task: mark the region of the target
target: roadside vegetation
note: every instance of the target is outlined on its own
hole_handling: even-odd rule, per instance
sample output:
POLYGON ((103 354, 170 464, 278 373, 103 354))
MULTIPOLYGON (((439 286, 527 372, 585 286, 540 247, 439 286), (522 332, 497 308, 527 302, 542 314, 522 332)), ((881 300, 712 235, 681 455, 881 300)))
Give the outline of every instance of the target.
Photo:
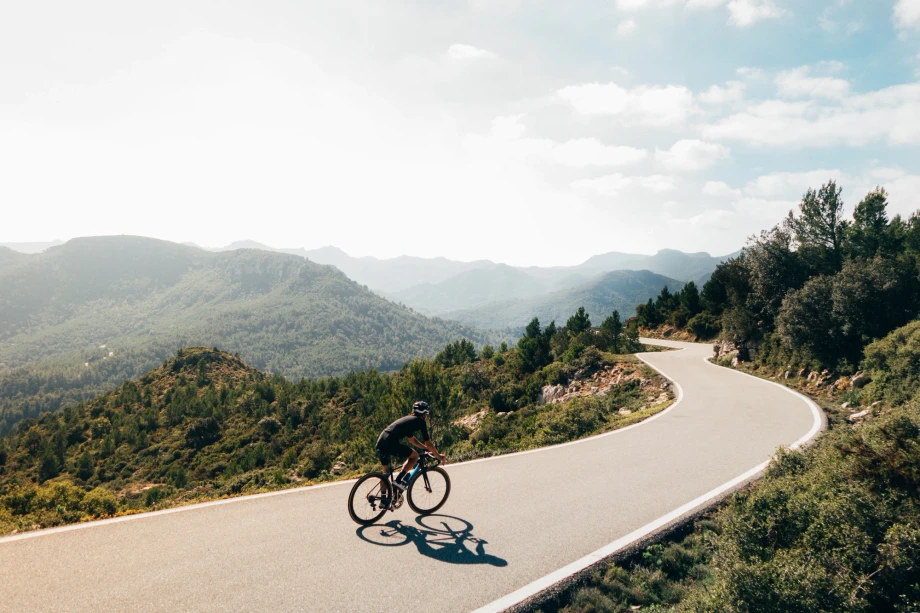
POLYGON ((582 308, 561 327, 533 320, 515 347, 485 345, 479 352, 469 340, 450 342, 434 359, 413 361, 391 375, 370 370, 344 376, 294 382, 253 369, 235 355, 208 348, 187 348, 155 370, 95 399, 20 422, 10 434, 0 439, 0 534, 216 498, 283 488, 352 476, 376 466, 374 447, 378 433, 391 421, 406 413, 416 399, 425 399, 433 406, 432 436, 452 461, 494 455, 564 442, 634 423, 664 409, 672 399, 667 382, 628 353, 640 350, 635 329, 625 330, 616 312, 595 328, 582 308))
POLYGON ((652 330, 688 333, 701 338, 718 337, 718 362, 774 379, 815 395, 829 410, 829 431, 805 451, 779 450, 764 479, 736 495, 690 532, 653 546, 629 560, 606 567, 591 580, 544 607, 544 611, 592 612, 654 610, 749 612, 908 612, 920 609, 920 319, 920 215, 888 220, 886 192, 876 189, 858 204, 852 219, 844 219, 839 188, 831 183, 806 193, 797 214, 754 239, 739 257, 719 266, 700 293, 700 312, 695 315, 667 291, 637 310, 636 322, 652 330), (707 329, 690 327, 702 319, 707 329))

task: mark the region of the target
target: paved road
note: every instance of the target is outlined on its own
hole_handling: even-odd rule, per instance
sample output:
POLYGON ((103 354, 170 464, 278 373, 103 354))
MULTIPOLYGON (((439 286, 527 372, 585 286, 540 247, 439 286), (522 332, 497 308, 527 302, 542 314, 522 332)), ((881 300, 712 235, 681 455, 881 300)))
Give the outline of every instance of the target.
POLYGON ((0 540, 0 607, 5 611, 376 611, 397 610, 469 611, 488 604, 598 550, 761 464, 781 445, 789 445, 814 432, 815 416, 806 401, 777 386, 705 363, 709 346, 671 343, 684 350, 643 355, 644 359, 679 383, 684 397, 676 407, 634 428, 550 449, 448 467, 454 489, 442 515, 419 519, 406 506, 383 519, 390 524, 357 530, 345 511, 350 484, 310 488, 169 512, 85 525, 75 529, 0 540))

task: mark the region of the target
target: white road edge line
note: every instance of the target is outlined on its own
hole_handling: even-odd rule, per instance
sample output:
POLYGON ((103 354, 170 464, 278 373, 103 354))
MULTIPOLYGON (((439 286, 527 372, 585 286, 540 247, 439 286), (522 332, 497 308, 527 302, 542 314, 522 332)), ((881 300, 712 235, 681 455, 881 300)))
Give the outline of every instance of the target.
MULTIPOLYGON (((358 478, 351 479, 257 494, 215 500, 159 510, 45 529, 30 531, 0 538, 0 545, 8 542, 39 537, 58 533, 97 527, 169 514, 196 510, 209 507, 249 501, 264 498, 301 493, 324 488, 353 484, 358 478)), ((564 447, 581 444, 621 433, 647 424, 665 415, 677 407, 683 398, 683 390, 674 380, 669 378, 678 390, 678 397, 668 408, 648 418, 629 426, 576 440, 549 446, 450 464, 450 468, 457 468, 473 464, 504 459, 534 453, 545 452, 564 447)), ((647 364, 640 354, 635 356, 647 364)))
MULTIPOLYGON (((498 613, 518 604, 559 582, 599 562, 640 539, 693 511, 763 471, 771 463, 771 458, 733 479, 623 537, 614 541, 574 562, 474 611, 473 613, 498 613)), ((803 400, 811 410, 814 420, 813 425, 809 432, 793 444, 791 448, 798 449, 819 433, 824 423, 820 407, 809 398, 785 386, 738 371, 726 369, 781 388, 803 400)), ((640 354, 636 356, 644 362, 670 380, 680 389, 676 381, 659 368, 646 361, 640 354)), ((703 361, 715 368, 724 368, 703 357, 703 361)))

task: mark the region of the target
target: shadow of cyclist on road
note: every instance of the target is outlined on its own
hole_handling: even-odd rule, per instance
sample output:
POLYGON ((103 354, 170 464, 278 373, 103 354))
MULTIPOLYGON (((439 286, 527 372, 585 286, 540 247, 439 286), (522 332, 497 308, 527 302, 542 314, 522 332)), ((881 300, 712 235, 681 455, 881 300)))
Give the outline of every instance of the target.
POLYGON ((485 552, 486 541, 472 535, 473 526, 468 521, 448 515, 430 515, 417 517, 414 525, 404 524, 398 520, 393 520, 385 524, 362 527, 355 532, 363 540, 380 546, 400 546, 412 541, 419 553, 436 560, 454 564, 488 564, 499 567, 508 566, 506 560, 485 552))

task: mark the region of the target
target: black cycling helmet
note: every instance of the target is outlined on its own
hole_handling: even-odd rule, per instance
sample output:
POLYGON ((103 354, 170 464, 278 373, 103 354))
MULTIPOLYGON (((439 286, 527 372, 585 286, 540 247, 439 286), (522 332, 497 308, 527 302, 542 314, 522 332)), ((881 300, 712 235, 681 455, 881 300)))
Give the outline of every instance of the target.
POLYGON ((423 401, 418 401, 413 404, 412 410, 415 415, 430 415, 430 410, 429 405, 423 401))

